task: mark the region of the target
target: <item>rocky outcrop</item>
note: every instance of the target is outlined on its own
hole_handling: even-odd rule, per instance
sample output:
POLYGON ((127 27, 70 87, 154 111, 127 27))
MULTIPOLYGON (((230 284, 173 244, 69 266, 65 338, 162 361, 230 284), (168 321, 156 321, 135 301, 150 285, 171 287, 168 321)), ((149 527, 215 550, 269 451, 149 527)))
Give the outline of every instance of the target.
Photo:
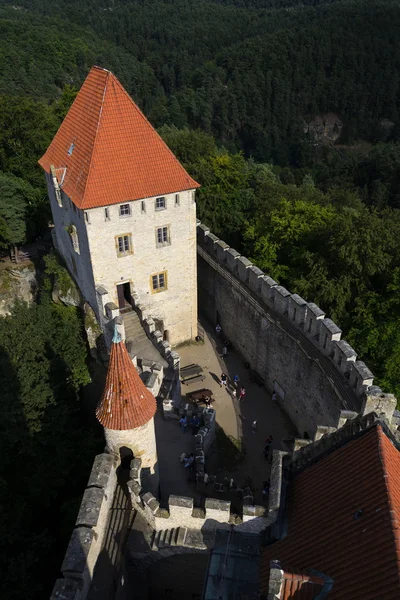
POLYGON ((83 302, 78 288, 72 278, 68 274, 66 270, 62 278, 55 277, 53 285, 52 294, 52 298, 55 303, 60 302, 67 306, 76 306, 74 307, 82 306, 83 302))
POLYGON ((317 142, 334 142, 339 139, 343 127, 343 123, 338 115, 331 113, 319 115, 310 120, 304 121, 303 125, 304 129, 304 133, 311 135, 317 142))
POLYGON ((35 301, 38 285, 36 277, 35 268, 33 264, 29 264, 22 266, 15 266, 5 269, 0 272, 0 316, 5 316, 11 313, 12 307, 17 299, 30 304, 35 301))

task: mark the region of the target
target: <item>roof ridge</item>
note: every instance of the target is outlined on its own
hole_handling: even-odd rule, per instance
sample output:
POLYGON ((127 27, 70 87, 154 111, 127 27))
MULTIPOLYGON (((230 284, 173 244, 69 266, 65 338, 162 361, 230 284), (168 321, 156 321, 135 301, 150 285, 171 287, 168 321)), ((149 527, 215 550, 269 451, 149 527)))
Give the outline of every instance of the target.
POLYGON ((111 71, 101 68, 96 65, 91 68, 94 69, 104 71, 107 73, 103 93, 100 110, 98 118, 96 131, 93 143, 87 178, 86 179, 84 191, 82 197, 79 208, 83 208, 85 201, 85 197, 89 182, 92 169, 93 160, 93 156, 96 150, 96 145, 97 137, 99 132, 101 120, 103 112, 105 98, 107 89, 110 76, 115 77, 111 71))

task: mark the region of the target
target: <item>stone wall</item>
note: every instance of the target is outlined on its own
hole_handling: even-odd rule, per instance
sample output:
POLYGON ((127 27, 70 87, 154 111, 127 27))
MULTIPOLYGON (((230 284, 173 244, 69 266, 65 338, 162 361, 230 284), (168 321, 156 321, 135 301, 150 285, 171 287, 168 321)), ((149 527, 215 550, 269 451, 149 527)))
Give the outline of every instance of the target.
POLYGON ((63 598, 78 600, 85 598, 88 592, 96 562, 101 550, 108 521, 109 513, 112 503, 117 481, 116 472, 116 466, 111 455, 107 454, 101 454, 96 456, 86 489, 84 493, 78 516, 75 525, 61 568, 63 578, 57 580, 50 600, 59 600, 63 598))
POLYGON ((135 292, 142 306, 151 313, 154 319, 163 323, 163 329, 167 331, 170 343, 175 345, 181 342, 195 338, 197 333, 196 246, 196 207, 193 190, 179 192, 179 205, 175 201, 175 194, 166 195, 166 208, 162 210, 155 210, 155 198, 127 202, 130 206, 130 216, 119 217, 119 205, 107 206, 109 218, 105 218, 105 207, 87 210, 89 221, 86 226, 90 249, 95 285, 106 291, 107 297, 103 299, 103 306, 108 302, 118 307, 117 284, 130 282, 131 294, 135 292), (116 249, 116 237, 124 234, 131 235, 133 252, 119 258, 116 249), (167 271, 167 289, 158 293, 154 293, 151 286, 151 275, 158 273, 167 271), (169 227, 170 243, 159 247, 156 240, 157 227, 169 227))
POLYGON ((292 294, 255 266, 250 261, 212 234, 206 226, 198 222, 198 253, 199 309, 214 324, 219 320, 224 335, 241 354, 269 389, 277 391, 278 399, 301 433, 305 432, 312 438, 319 422, 331 427, 336 423, 341 410, 361 411, 362 396, 373 384, 373 375, 362 361, 358 361, 356 352, 341 337, 341 330, 315 304, 307 302, 296 294, 292 294))

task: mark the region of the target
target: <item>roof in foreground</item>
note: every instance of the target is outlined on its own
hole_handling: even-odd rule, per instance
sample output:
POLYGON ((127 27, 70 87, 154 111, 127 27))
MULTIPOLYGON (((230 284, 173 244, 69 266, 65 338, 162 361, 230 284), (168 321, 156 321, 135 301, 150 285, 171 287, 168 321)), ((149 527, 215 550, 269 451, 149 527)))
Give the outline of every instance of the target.
POLYGON ((125 345, 119 336, 115 336, 112 344, 106 382, 102 397, 96 410, 96 418, 106 429, 119 430, 130 430, 142 426, 152 419, 156 411, 156 401, 153 395, 145 386, 132 362, 125 345))
POLYGON ((283 564, 298 565, 302 570, 316 569, 333 579, 333 585, 327 597, 333 600, 354 600, 399 599, 400 588, 400 453, 378 423, 369 430, 304 470, 289 484, 287 509, 288 517, 287 537, 263 548, 261 562, 261 591, 264 597, 268 594, 270 567, 270 561, 278 561, 283 564))
POLYGON ((81 209, 87 209, 196 188, 200 185, 191 178, 116 78, 110 71, 94 66, 90 71, 77 96, 53 140, 38 164, 49 174, 51 164, 57 169, 65 169, 62 188, 68 197, 81 209))

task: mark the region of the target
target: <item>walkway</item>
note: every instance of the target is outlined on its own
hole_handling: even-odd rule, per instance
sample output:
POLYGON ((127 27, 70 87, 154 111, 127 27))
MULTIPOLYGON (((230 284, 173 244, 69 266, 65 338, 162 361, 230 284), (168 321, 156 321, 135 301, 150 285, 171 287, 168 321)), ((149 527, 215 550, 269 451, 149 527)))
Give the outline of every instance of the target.
POLYGON ((168 369, 168 364, 160 354, 147 335, 141 324, 140 320, 136 312, 132 310, 122 315, 124 322, 126 341, 131 354, 137 355, 139 359, 145 359, 160 363, 164 369, 168 369), (129 343, 132 346, 129 348, 129 343))

